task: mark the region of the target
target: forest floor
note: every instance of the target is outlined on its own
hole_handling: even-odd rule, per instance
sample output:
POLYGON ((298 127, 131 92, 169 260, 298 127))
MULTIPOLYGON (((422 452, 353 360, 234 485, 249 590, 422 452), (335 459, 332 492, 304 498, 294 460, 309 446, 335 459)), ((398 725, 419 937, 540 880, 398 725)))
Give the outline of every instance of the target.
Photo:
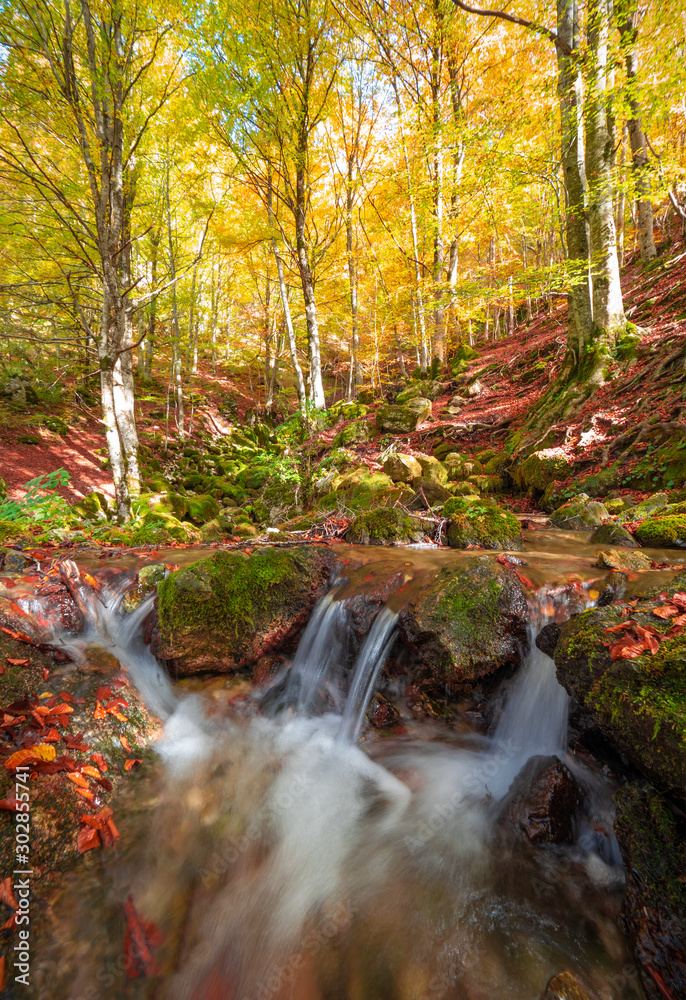
MULTIPOLYGON (((546 439, 575 463, 575 476, 592 474, 608 461, 626 431, 650 420, 668 430, 686 420, 686 248, 682 239, 665 250, 649 271, 633 260, 623 269, 622 280, 627 316, 642 332, 635 357, 612 364, 609 379, 573 418, 553 427, 546 439)), ((499 449, 543 396, 561 366, 565 351, 567 303, 561 298, 552 310, 539 313, 529 325, 520 325, 513 335, 478 345, 478 357, 470 365, 470 378, 478 372, 479 394, 465 402, 458 416, 445 412, 459 385, 448 376, 445 393, 433 403, 433 415, 412 434, 399 436, 398 444, 406 450, 430 452, 439 440, 454 436, 465 455, 489 447, 499 449)), ((10 497, 20 497, 23 485, 32 478, 63 467, 71 478, 61 492, 74 501, 96 489, 112 496, 111 477, 104 464, 106 444, 98 406, 76 401, 75 385, 65 381, 61 400, 20 406, 0 401, 0 475, 6 482, 10 497), (63 435, 45 426, 48 417, 60 416, 70 427, 63 435)), ((251 409, 259 414, 265 381, 239 368, 220 365, 216 373, 206 369, 196 375, 185 422, 193 438, 227 433, 232 423, 242 423, 251 409)), ((175 427, 166 422, 166 385, 158 381, 149 386, 138 385, 137 416, 143 452, 164 461, 164 439, 175 434, 175 427)), ((372 468, 377 468, 380 445, 374 442, 348 448, 372 468)), ((506 505, 521 511, 536 509, 536 501, 520 495, 505 498, 506 505)), ((341 425, 315 433, 319 445, 329 446, 341 425)), ((629 461, 637 459, 648 444, 647 440, 634 446, 629 461)), ((401 385, 397 382, 384 389, 391 400, 401 385)), ((329 403, 342 396, 342 391, 329 390, 329 403)))

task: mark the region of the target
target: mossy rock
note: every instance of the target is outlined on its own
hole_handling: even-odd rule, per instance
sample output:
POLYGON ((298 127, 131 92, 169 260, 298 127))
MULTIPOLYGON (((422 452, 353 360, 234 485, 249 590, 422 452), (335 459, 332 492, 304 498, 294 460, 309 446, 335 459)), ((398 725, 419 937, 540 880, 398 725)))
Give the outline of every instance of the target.
POLYGON ((70 432, 70 428, 67 422, 58 416, 54 415, 48 415, 43 422, 47 429, 62 436, 67 436, 70 432))
POLYGON ((100 492, 94 491, 85 496, 74 504, 74 509, 81 511, 86 518, 97 521, 103 521, 107 520, 108 510, 108 505, 107 498, 100 492))
POLYGON ((524 544, 520 523, 513 514, 504 510, 491 501, 481 500, 473 501, 465 497, 453 497, 443 505, 443 516, 449 519, 447 535, 449 545, 453 548, 466 548, 470 546, 477 546, 488 549, 520 550, 524 544))
POLYGON ((383 508, 359 515, 353 520, 346 533, 345 540, 354 544, 391 545, 422 541, 426 533, 421 521, 404 513, 396 508, 383 508))
POLYGON ((450 492, 442 485, 424 477, 418 477, 413 480, 412 485, 415 495, 411 505, 412 509, 430 509, 445 503, 445 501, 451 498, 450 492))
POLYGON ((479 492, 486 494, 493 494, 503 492, 504 488, 504 482, 502 476, 492 475, 470 475, 467 481, 475 486, 479 492))
POLYGON ((368 406, 359 401, 337 401, 327 410, 330 427, 340 420, 352 420, 366 416, 368 412, 368 406))
MULTIPOLYGON (((589 541, 592 544, 599 544, 624 547, 627 548, 638 548, 638 543, 631 533, 625 528, 614 522, 607 522, 598 526, 593 532, 589 541)), ((607 510, 607 504, 605 506, 607 510)))
POLYGON ((408 385, 408 386, 397 394, 395 398, 395 404, 402 405, 413 399, 424 395, 422 383, 415 382, 408 385))
POLYGON ((376 431, 373 424, 369 421, 361 418, 353 421, 345 426, 334 439, 333 444, 334 448, 342 448, 357 444, 366 444, 373 440, 376 435, 376 431))
POLYGON ((233 534, 239 538, 255 538, 259 536, 260 530, 253 524, 251 522, 243 521, 244 522, 239 522, 234 525, 233 534))
POLYGON ((324 593, 336 560, 330 549, 322 546, 303 546, 290 549, 259 549, 251 554, 221 551, 169 576, 159 585, 159 621, 153 641, 156 654, 173 661, 177 670, 183 675, 209 669, 226 672, 252 664, 268 652, 292 646, 307 619, 316 600, 324 593))
MULTIPOLYGON (((616 637, 606 629, 626 622, 626 608, 615 604, 582 612, 561 625, 553 655, 559 680, 580 705, 587 709, 590 720, 641 771, 661 788, 683 789, 686 785, 686 676, 683 665, 686 655, 686 634, 681 634, 666 638, 672 624, 651 614, 653 608, 664 603, 655 593, 639 599, 638 605, 630 609, 630 617, 641 626, 656 629, 659 646, 654 656, 647 650, 635 659, 611 659, 608 642, 616 637)), ((668 593, 683 592, 686 587, 686 574, 673 579, 666 589, 668 593)))
POLYGON ((215 498, 209 495, 190 495, 186 498, 188 507, 187 516, 191 519, 193 523, 199 526, 212 520, 218 516, 221 509, 220 505, 215 498))
POLYGON ((422 467, 417 459, 413 456, 399 453, 390 455, 383 463, 383 471, 394 483, 411 483, 413 479, 421 477, 422 473, 422 467))
POLYGON ((420 476, 442 485, 446 484, 448 480, 448 470, 446 466, 435 457, 421 454, 417 456, 417 461, 421 469, 420 476))
POLYGON ((17 441, 20 443, 28 445, 37 446, 42 443, 41 437, 36 435, 30 434, 23 434, 18 436, 17 441))
POLYGON ((658 974, 672 997, 686 997, 686 883, 683 876, 686 871, 686 844, 677 818, 661 795, 651 788, 627 783, 615 795, 616 810, 614 828, 622 856, 627 881, 620 918, 635 958, 638 963, 646 993, 650 1000, 662 1000, 667 994, 657 988, 654 973, 658 974))
POLYGON ((550 524, 558 528, 576 530, 588 530, 596 528, 608 518, 607 510, 602 503, 590 500, 587 496, 581 494, 559 508, 550 515, 550 524))
POLYGON ((27 541, 29 544, 33 542, 33 536, 28 533, 24 524, 20 522, 9 521, 5 520, 0 520, 0 542, 10 541, 19 542, 27 541))
POLYGON ((636 530, 636 536, 643 546, 658 548, 686 548, 686 514, 649 518, 641 523, 636 530))
POLYGON ((6 481, 0 476, 0 500, 5 499, 8 494, 8 487, 6 481))
POLYGON ((466 482, 454 483, 449 483, 446 487, 453 496, 459 496, 468 497, 474 499, 480 499, 480 495, 478 487, 473 481, 464 481, 466 482))
POLYGON ((538 496, 542 495, 549 484, 557 480, 565 479, 571 474, 572 464, 567 456, 558 449, 549 449, 534 452, 525 459, 521 464, 513 466, 510 470, 510 474, 517 486, 528 491, 531 495, 538 496))
POLYGON ((171 542, 190 543, 199 540, 199 534, 188 523, 180 521, 172 515, 159 511, 149 511, 143 518, 142 523, 131 535, 131 545, 163 545, 171 542))
POLYGON ((669 503, 669 499, 667 493, 662 492, 651 495, 636 505, 626 508, 619 519, 621 522, 632 521, 641 521, 657 513, 658 511, 667 513, 666 509, 669 503))
POLYGON ((399 624, 403 640, 415 649, 420 666, 438 686, 447 683, 456 688, 465 683, 471 684, 478 678, 492 674, 507 662, 518 662, 521 649, 526 640, 526 624, 528 616, 527 598, 519 579, 489 556, 466 556, 459 564, 445 565, 436 576, 400 614, 399 624))
POLYGON ((383 404, 378 408, 375 419, 376 425, 380 432, 405 434, 414 432, 420 423, 430 416, 432 411, 431 402, 423 397, 410 400, 406 405, 383 404))
POLYGON ((177 519, 181 520, 185 517, 189 510, 189 501, 188 497, 170 490, 166 495, 164 502, 168 506, 169 510, 177 519))
POLYGON ((651 457, 654 469, 660 470, 662 485, 669 489, 679 487, 686 483, 686 438, 682 436, 679 440, 671 440, 656 450, 651 457))
POLYGON ((469 361, 476 359, 478 356, 478 352, 473 348, 467 344, 461 344, 455 352, 453 359, 454 362, 469 361))
POLYGON ((484 462, 482 458, 483 471, 486 475, 493 476, 501 476, 504 470, 509 463, 508 457, 502 453, 495 455, 484 462))
POLYGON ((476 458, 468 457, 462 462, 462 475, 466 478, 470 476, 483 474, 484 471, 482 463, 476 458))
POLYGON ((640 551, 631 551, 624 549, 609 549, 598 553, 596 565, 601 568, 626 572, 638 572, 647 570, 651 568, 651 560, 646 554, 640 551))
POLYGON ((356 456, 345 448, 340 448, 336 447, 333 451, 326 455, 324 459, 320 462, 319 469, 328 471, 333 470, 341 471, 348 468, 357 461, 356 456))
POLYGON ((474 457, 481 462, 485 469, 487 463, 498 455, 498 452, 494 449, 488 448, 490 449, 484 449, 480 451, 475 453, 474 457))
POLYGON ((617 497, 613 498, 608 498, 603 501, 607 510, 610 515, 619 515, 628 507, 627 503, 624 499, 617 497))
POLYGON ((375 472, 369 472, 364 466, 347 474, 339 480, 335 495, 341 498, 347 507, 353 510, 366 510, 381 505, 385 499, 397 498, 398 494, 391 479, 383 473, 375 472))

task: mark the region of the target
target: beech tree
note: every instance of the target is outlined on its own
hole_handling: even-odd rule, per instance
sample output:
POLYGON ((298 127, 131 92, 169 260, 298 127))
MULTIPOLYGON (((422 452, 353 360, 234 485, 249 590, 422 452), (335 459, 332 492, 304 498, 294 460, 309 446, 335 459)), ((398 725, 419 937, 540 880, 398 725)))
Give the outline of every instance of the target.
POLYGON ((138 439, 134 408, 133 367, 133 278, 131 270, 132 215, 141 165, 136 156, 148 126, 175 86, 176 70, 151 87, 153 70, 171 27, 128 0, 108 2, 40 0, 1 8, 0 41, 7 51, 0 95, 2 122, 0 162, 5 181, 39 202, 45 210, 38 238, 48 239, 56 225, 71 247, 72 267, 87 274, 100 291, 99 321, 85 303, 83 289, 71 281, 70 270, 63 274, 88 341, 96 345, 102 400, 102 410, 119 518, 129 517, 131 500, 139 491, 138 439))

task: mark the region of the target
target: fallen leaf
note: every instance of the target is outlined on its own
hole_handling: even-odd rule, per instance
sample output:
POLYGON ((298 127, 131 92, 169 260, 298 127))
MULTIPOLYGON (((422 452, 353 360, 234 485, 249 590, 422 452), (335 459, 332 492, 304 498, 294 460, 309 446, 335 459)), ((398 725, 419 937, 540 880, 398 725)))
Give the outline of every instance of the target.
POLYGON ((94 795, 90 790, 82 788, 77 786, 75 790, 77 794, 83 798, 91 805, 96 805, 96 799, 94 795))
POLYGON ((639 657, 644 652, 646 648, 644 643, 628 637, 624 637, 610 647, 610 654, 611 660, 620 659, 633 659, 639 657))
POLYGON ((604 629, 604 632, 609 633, 619 632, 631 628, 636 624, 633 620, 629 619, 614 626, 604 629))
POLYGON ((43 667, 43 679, 46 680, 49 678, 50 674, 49 668, 43 667))
POLYGON ((12 811, 16 811, 18 804, 18 799, 14 798, 9 798, 0 800, 0 810, 12 811))
POLYGON ((51 713, 57 715, 63 715, 73 713, 74 710, 72 706, 64 702, 52 708, 51 713))
POLYGON ((4 903, 11 908, 15 910, 19 910, 19 905, 14 895, 12 881, 11 877, 8 876, 0 882, 0 901, 4 903))
POLYGON ((127 759, 124 763, 125 771, 131 771, 135 767, 139 767, 142 763, 142 759, 127 759))
POLYGON ((127 978, 149 977, 157 974, 158 970, 152 952, 161 942, 161 935, 153 922, 144 920, 135 908, 132 895, 128 895, 125 905, 125 913, 127 921, 127 928, 124 946, 127 974, 127 978))
POLYGON ((18 767, 25 764, 32 764, 38 761, 54 761, 56 754, 54 746, 43 744, 38 744, 33 747, 17 751, 8 758, 5 762, 5 768, 9 770, 14 770, 18 767))
POLYGON ((81 773, 93 778, 97 780, 101 777, 101 775, 98 769, 89 765, 84 765, 81 769, 81 773))
POLYGON ((20 659, 7 656, 6 659, 7 663, 14 666, 30 666, 30 659, 20 659))
POLYGON ((103 701, 111 697, 112 692, 110 687, 99 687, 95 693, 96 700, 103 701))
POLYGON ((81 827, 77 836, 77 848, 80 854, 100 846, 100 839, 98 830, 86 825, 81 827))
POLYGON ((653 609, 652 613, 657 617, 665 620, 679 614, 679 608, 673 604, 666 604, 653 609))
POLYGON ((89 759, 95 763, 99 767, 102 772, 107 772, 108 768, 107 762, 103 756, 99 753, 93 753, 89 759))
POLYGON ((99 720, 105 718, 105 713, 102 706, 98 700, 96 703, 96 707, 94 711, 94 718, 99 720))
POLYGON ((83 777, 81 773, 77 772, 72 772, 67 774, 67 778, 75 784, 83 788, 89 789, 89 785, 87 779, 83 777))
POLYGON ((131 752, 131 749, 128 740, 126 736, 120 736, 119 740, 122 746, 127 752, 131 752))
POLYGON ((4 991, 6 987, 6 956, 3 955, 0 959, 0 992, 4 991))
POLYGON ((41 738, 43 742, 57 742, 60 740, 60 736, 56 728, 50 728, 47 734, 41 738))

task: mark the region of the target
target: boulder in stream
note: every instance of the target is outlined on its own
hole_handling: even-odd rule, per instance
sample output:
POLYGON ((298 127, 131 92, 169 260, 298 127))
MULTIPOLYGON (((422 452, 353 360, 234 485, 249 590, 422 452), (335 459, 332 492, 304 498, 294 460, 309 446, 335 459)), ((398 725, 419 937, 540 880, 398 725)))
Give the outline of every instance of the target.
POLYGON ((608 549, 610 550, 599 551, 597 559, 597 567, 602 568, 627 572, 635 572, 651 569, 651 560, 645 553, 636 551, 629 551, 617 549, 608 549))
POLYGON ((475 546, 490 549, 520 550, 523 546, 521 526, 515 515, 501 508, 491 500, 479 498, 476 502, 466 497, 453 497, 443 504, 443 516, 448 518, 447 539, 451 548, 465 548, 475 546))
POLYGON ((516 575, 497 563, 492 556, 467 556, 457 564, 445 565, 400 614, 399 625, 403 640, 415 650, 422 669, 436 681, 458 687, 495 672, 506 663, 518 663, 526 636, 528 609, 527 598, 523 587, 516 575))
POLYGON ((295 640, 306 621, 315 602, 324 593, 337 558, 329 548, 322 546, 304 546, 288 549, 259 549, 251 553, 219 551, 208 558, 170 574, 159 586, 158 622, 153 634, 152 648, 156 654, 172 662, 181 675, 207 670, 228 672, 254 663, 267 653, 282 648, 295 640))
POLYGON ((550 523, 555 527, 563 529, 582 530, 588 530, 596 528, 609 518, 608 512, 602 503, 590 500, 585 494, 580 494, 553 512, 550 516, 550 523))
POLYGON ((641 971, 641 979, 649 1000, 660 1000, 669 995, 675 998, 686 996, 686 883, 683 876, 686 871, 686 843, 679 833, 679 820, 660 795, 650 788, 627 784, 616 795, 615 831, 623 858, 627 880, 626 893, 622 905, 621 920, 641 971))
POLYGON ((684 661, 686 657, 686 632, 672 621, 684 613, 680 608, 686 586, 686 574, 680 574, 667 588, 653 591, 630 606, 617 603, 584 611, 560 625, 559 637, 553 653, 559 681, 585 710, 587 721, 596 726, 634 765, 662 789, 682 789, 686 788, 686 685, 684 681, 684 661))
POLYGON ((575 975, 570 972, 566 971, 557 974, 550 980, 542 997, 541 1000, 591 1000, 590 994, 586 990, 579 981, 575 975))
POLYGON ((380 508, 359 515, 352 521, 345 535, 345 540, 354 544, 389 545, 423 541, 427 531, 420 519, 411 516, 396 508, 380 508))
POLYGON ((582 800, 582 795, 569 769, 555 756, 536 756, 527 762, 515 779, 502 809, 502 822, 519 836, 532 843, 554 843, 571 842, 573 838, 573 817, 582 800))
POLYGON ((623 547, 633 549, 639 547, 638 543, 628 530, 622 526, 614 522, 610 521, 600 525, 593 532, 590 539, 590 544, 599 544, 623 547))

